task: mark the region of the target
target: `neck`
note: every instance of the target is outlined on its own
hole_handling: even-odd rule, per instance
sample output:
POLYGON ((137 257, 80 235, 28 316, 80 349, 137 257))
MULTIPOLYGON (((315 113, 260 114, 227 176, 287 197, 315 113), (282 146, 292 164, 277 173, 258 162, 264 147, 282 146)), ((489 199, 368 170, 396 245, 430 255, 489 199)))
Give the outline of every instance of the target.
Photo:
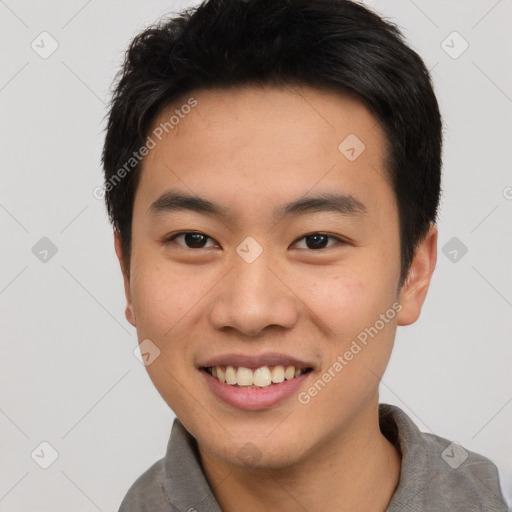
POLYGON ((223 512, 237 512, 241 510, 248 512, 272 509, 284 512, 296 512, 298 508, 320 512, 346 512, 356 510, 363 510, 371 512, 384 512, 387 507, 398 484, 401 464, 400 454, 381 432, 379 426, 378 398, 362 411, 346 429, 323 441, 312 449, 307 457, 286 468, 263 468, 241 469, 199 448, 202 464, 211 488, 223 512))

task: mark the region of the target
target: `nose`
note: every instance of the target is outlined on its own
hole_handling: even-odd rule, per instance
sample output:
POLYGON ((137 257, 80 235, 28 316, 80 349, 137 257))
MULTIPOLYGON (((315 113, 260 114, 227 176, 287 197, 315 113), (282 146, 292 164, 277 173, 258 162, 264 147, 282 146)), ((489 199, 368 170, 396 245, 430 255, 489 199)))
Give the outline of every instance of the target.
POLYGON ((210 322, 215 329, 222 330, 233 329, 246 336, 253 337, 260 335, 263 330, 271 326, 277 326, 287 329, 293 328, 298 319, 300 301, 290 288, 290 284, 286 282, 286 277, 279 275, 275 268, 263 252, 256 260, 250 263, 237 256, 231 270, 225 278, 219 283, 212 307, 210 309, 210 322))

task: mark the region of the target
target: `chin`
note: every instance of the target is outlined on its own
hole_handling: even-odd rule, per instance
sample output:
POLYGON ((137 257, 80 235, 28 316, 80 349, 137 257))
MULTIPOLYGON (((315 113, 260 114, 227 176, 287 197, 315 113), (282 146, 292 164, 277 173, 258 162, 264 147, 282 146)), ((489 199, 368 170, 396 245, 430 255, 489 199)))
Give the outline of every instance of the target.
POLYGON ((231 439, 227 436, 222 438, 228 444, 219 443, 219 438, 212 439, 212 444, 208 443, 207 451, 213 451, 217 457, 223 459, 225 463, 240 469, 265 470, 269 470, 273 469, 277 470, 294 465, 299 463, 306 453, 304 439, 298 442, 288 436, 274 436, 271 440, 268 436, 259 438, 252 436, 244 436, 238 437, 234 435, 231 439))

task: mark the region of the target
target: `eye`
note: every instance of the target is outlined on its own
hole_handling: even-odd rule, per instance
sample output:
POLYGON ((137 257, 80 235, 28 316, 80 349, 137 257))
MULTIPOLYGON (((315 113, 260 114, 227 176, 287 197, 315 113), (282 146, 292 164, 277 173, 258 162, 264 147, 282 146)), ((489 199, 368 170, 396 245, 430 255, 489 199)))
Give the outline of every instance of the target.
MULTIPOLYGON (((300 247, 298 248, 305 249, 303 248, 317 250, 326 248, 326 244, 328 239, 336 240, 341 243, 345 243, 342 239, 323 233, 311 233, 313 234, 306 235, 295 242, 296 245, 300 240, 304 240, 306 247, 300 247)), ((331 244, 332 246, 337 244, 331 244)))
MULTIPOLYGON (((207 239, 213 240, 208 236, 202 233, 198 232, 181 232, 167 238, 163 241, 164 245, 182 238, 185 244, 185 248, 190 248, 199 249, 206 248, 205 243, 207 239)), ((178 245, 183 245, 182 243, 178 243, 178 245)))
MULTIPOLYGON (((205 241, 209 240, 214 241, 212 238, 200 232, 194 232, 181 232, 168 237, 163 240, 163 244, 166 245, 171 242, 176 242, 177 244, 186 248, 195 249, 199 249, 208 248, 205 241), (177 242, 178 239, 183 239, 181 243, 177 242)), ((310 249, 315 250, 324 249, 336 244, 336 243, 328 245, 328 240, 330 239, 339 243, 343 244, 345 241, 337 237, 324 233, 314 233, 303 236, 292 245, 296 245, 303 239, 305 243, 305 247, 297 247, 300 249, 310 249)), ((218 246, 214 244, 213 247, 218 246)))

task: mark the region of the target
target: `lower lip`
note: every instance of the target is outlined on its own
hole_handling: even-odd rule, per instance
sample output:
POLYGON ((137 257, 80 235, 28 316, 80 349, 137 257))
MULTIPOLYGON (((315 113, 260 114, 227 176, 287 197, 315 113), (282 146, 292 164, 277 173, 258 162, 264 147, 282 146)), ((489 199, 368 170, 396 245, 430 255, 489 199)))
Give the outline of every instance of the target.
POLYGON ((234 407, 246 410, 256 410, 267 409, 283 401, 295 392, 302 385, 312 372, 311 370, 298 376, 280 383, 261 388, 249 388, 241 386, 235 386, 220 382, 218 379, 212 376, 202 368, 200 371, 204 376, 211 391, 225 402, 234 407))

